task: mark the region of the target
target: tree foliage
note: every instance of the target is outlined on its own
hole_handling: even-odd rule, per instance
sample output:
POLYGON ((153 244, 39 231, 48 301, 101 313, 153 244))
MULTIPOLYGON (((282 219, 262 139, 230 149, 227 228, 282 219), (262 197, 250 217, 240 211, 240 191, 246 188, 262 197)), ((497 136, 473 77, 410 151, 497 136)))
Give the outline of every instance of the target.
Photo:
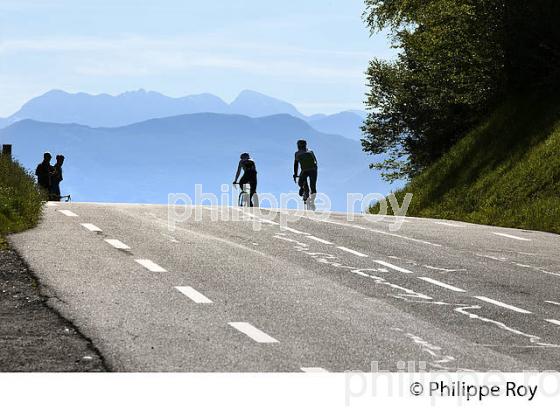
POLYGON ((436 160, 480 121, 496 104, 503 95, 525 88, 550 87, 558 82, 560 56, 559 27, 560 8, 555 0, 366 0, 365 21, 373 32, 390 29, 394 46, 400 51, 395 61, 372 60, 367 73, 369 89, 366 102, 370 111, 363 128, 365 137, 362 141, 364 150, 372 154, 388 153, 385 162, 371 165, 382 170, 386 179, 390 180, 414 176, 436 160))

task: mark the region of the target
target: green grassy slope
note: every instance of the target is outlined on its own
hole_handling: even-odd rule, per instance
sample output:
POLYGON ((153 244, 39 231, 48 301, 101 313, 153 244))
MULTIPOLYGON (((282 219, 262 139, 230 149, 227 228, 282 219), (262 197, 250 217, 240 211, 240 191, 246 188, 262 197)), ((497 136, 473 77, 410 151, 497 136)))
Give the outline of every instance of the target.
POLYGON ((401 200, 406 191, 414 194, 408 215, 450 219, 493 225, 539 230, 560 233, 560 97, 534 97, 512 97, 492 114, 486 122, 465 137, 435 164, 410 182, 397 196, 401 200))
POLYGON ((13 162, 5 158, 0 155, 0 235, 21 231, 34 226, 39 220, 41 214, 42 202, 44 198, 42 194, 38 189, 32 176, 27 173, 17 162, 13 162))

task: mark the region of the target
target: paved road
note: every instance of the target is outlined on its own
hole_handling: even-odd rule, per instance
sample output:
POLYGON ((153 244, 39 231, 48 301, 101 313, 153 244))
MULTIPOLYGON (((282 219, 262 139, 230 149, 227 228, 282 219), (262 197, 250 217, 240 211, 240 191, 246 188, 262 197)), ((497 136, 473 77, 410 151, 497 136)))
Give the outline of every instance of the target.
POLYGON ((87 204, 73 203, 47 206, 42 224, 35 229, 9 238, 39 277, 53 305, 91 339, 114 371, 168 371, 275 372, 372 370, 472 370, 483 371, 560 370, 560 235, 426 219, 407 218, 397 233, 389 229, 395 218, 375 222, 359 216, 351 222, 342 214, 332 214, 328 221, 320 221, 311 213, 283 230, 279 223, 289 212, 272 211, 272 221, 262 223, 256 232, 253 227, 263 218, 236 208, 227 209, 230 221, 218 220, 218 208, 196 207, 200 219, 178 223, 174 232, 169 231, 167 206, 87 204))

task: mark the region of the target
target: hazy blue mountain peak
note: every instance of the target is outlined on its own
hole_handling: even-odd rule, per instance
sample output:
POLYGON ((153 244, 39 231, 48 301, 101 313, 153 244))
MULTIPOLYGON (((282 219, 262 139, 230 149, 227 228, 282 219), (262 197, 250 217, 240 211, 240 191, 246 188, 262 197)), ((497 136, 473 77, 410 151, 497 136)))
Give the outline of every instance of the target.
POLYGON ((291 104, 276 98, 274 98, 258 92, 250 90, 244 90, 239 95, 230 105, 233 112, 234 112, 253 117, 260 117, 283 113, 291 115, 300 118, 304 118, 304 115, 299 112, 296 107, 291 104))
POLYGON ((283 114, 304 120, 317 130, 330 135, 341 135, 351 139, 359 139, 361 135, 360 127, 365 116, 364 111, 347 111, 332 115, 318 114, 306 117, 293 105, 287 102, 250 89, 244 90, 229 104, 217 96, 209 93, 194 94, 181 97, 170 97, 155 91, 141 88, 116 95, 102 94, 92 95, 84 92, 70 93, 56 88, 27 102, 18 112, 7 118, 0 118, 0 129, 24 119, 31 119, 44 122, 67 124, 81 124, 92 127, 120 127, 152 119, 171 117, 186 114, 203 113, 236 114, 254 118, 266 117, 283 114))

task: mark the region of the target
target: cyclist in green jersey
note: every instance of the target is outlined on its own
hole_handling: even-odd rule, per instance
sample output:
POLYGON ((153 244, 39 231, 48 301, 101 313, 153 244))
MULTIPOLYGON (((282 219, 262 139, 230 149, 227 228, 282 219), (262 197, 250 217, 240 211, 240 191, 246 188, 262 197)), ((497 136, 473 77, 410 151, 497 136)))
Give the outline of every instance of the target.
POLYGON ((314 152, 307 149, 307 142, 304 140, 298 140, 297 145, 298 150, 295 154, 294 167, 294 173, 293 178, 295 183, 298 176, 298 170, 301 169, 298 184, 300 188, 299 195, 303 197, 305 203, 311 196, 311 202, 312 204, 317 192, 316 186, 318 175, 318 164, 314 152))

